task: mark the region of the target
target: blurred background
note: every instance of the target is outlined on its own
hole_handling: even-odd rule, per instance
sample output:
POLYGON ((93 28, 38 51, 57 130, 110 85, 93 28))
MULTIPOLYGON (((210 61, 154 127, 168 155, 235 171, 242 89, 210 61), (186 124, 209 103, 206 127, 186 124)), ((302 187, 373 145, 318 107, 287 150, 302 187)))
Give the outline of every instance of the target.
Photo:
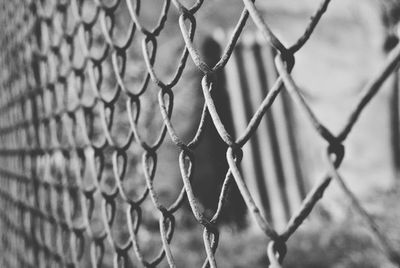
MULTIPOLYGON (((343 127, 355 104, 363 87, 382 65, 397 31, 398 12, 395 1, 352 1, 338 0, 332 2, 308 43, 297 54, 293 76, 319 120, 335 133, 343 127)), ((400 235, 397 224, 400 219, 398 181, 398 89, 395 75, 391 77, 366 109, 345 143, 346 153, 340 171, 347 183, 399 250, 400 235)), ((392 267, 370 235, 367 227, 362 222, 337 184, 333 182, 311 216, 289 242, 289 252, 284 263, 285 267, 392 267)), ((216 257, 222 267, 264 267, 266 262, 265 251, 266 241, 247 215, 245 207, 237 189, 233 188, 223 218, 221 240, 216 257)), ((229 35, 237 21, 243 8, 242 1, 207 0, 196 16, 198 22, 195 43, 210 63, 215 62, 226 41, 223 36, 229 35)), ((205 211, 212 215, 216 208, 218 197, 226 169, 225 148, 214 128, 209 128, 206 137, 196 151, 196 170, 193 188, 205 211)), ((296 179, 300 179, 306 193, 327 170, 324 157, 327 144, 320 138, 299 108, 288 100, 291 107, 290 120, 293 144, 301 174, 297 174, 296 179)), ((285 45, 291 44, 302 34, 311 16, 318 5, 317 1, 271 1, 257 3, 267 23, 285 45)), ((203 104, 200 81, 201 74, 189 59, 183 78, 174 90, 176 97, 172 120, 178 133, 188 138, 193 136, 203 104)), ((172 11, 159 40, 159 48, 155 66, 160 75, 167 77, 174 70, 183 42, 180 31, 176 25, 178 15, 172 11)), ((200 265, 204 257, 198 250, 202 248, 201 235, 191 217, 183 214, 177 222, 186 222, 187 226, 183 230, 177 227, 177 235, 172 243, 176 247, 177 260, 184 267, 200 265)), ((161 147, 157 177, 166 179, 157 183, 166 200, 177 195, 180 177, 175 146, 167 142, 161 147)), ((225 78, 236 74, 220 74, 222 83, 214 94, 215 100, 228 128, 234 129, 239 111, 229 103, 230 88, 225 78)), ((141 18, 145 25, 153 25, 161 9, 159 1, 149 1, 143 3, 141 18)), ((239 42, 245 44, 258 43, 258 32, 250 19, 239 42)), ((153 125, 160 125, 161 116, 150 106, 143 105, 143 109, 148 111, 150 118, 147 135, 151 136, 153 125)), ((252 180, 269 180, 253 170, 256 178, 244 175, 250 187, 252 180)), ((258 204, 271 219, 271 208, 258 204)), ((138 61, 130 68, 145 71, 138 61)), ((251 188, 253 196, 260 194, 260 189, 251 188)), ((246 44, 242 50, 254 50, 254 46, 246 44)), ((274 58, 268 57, 263 59, 266 66, 274 58)), ((249 105, 257 106, 262 102, 259 98, 259 103, 243 104, 245 108, 249 105)), ((245 152, 242 167, 250 156, 245 152)), ((282 204, 270 203, 271 207, 282 207, 282 204)), ((261 42, 261 49, 268 50, 268 46, 261 42)), ((243 54, 243 62, 252 61, 243 54)), ((230 61, 226 69, 235 64, 230 61)), ((252 91, 251 84, 246 90, 252 91)))
MULTIPOLYGON (((339 0, 332 2, 308 43, 297 54, 293 76, 319 120, 335 133, 340 131, 353 108, 363 87, 379 69, 387 55, 393 36, 397 36, 397 18, 399 14, 396 1, 351 1, 339 0)), ((400 220, 398 180, 398 122, 398 89, 395 74, 385 84, 364 112, 345 143, 346 153, 340 171, 351 189, 389 237, 399 250, 400 236, 397 224, 400 220)), ((284 267, 393 267, 373 240, 366 226, 357 215, 338 185, 333 181, 311 216, 289 242, 289 249, 284 267)), ((236 189, 232 189, 222 225, 221 243, 216 255, 221 267, 264 267, 266 262, 265 251, 266 241, 251 220, 236 189)), ((212 63, 225 45, 223 36, 230 34, 243 8, 241 1, 206 0, 203 7, 197 14, 198 27, 194 43, 212 63), (210 45, 210 38, 220 46, 210 45)), ((215 211, 219 192, 226 168, 225 149, 214 129, 210 129, 197 152, 198 165, 193 187, 205 210, 215 211)), ((304 188, 307 192, 326 171, 324 156, 327 145, 317 134, 306 117, 294 103, 290 103, 293 138, 299 167, 304 188)), ((311 16, 318 5, 317 1, 271 1, 257 3, 267 23, 285 45, 291 44, 302 34, 311 16)), ((200 81, 201 75, 190 61, 184 78, 176 88, 176 105, 172 120, 180 134, 191 138, 198 121, 203 102, 200 81)), ((178 50, 184 45, 173 12, 161 37, 157 65, 161 73, 175 65, 176 59, 170 52, 178 50)), ((200 265, 204 255, 198 254, 197 247, 203 247, 199 237, 189 223, 191 236, 184 235, 176 239, 185 245, 184 249, 193 249, 193 253, 188 256, 187 251, 179 259, 179 249, 177 258, 184 266, 200 265)), ((223 81, 214 96, 225 123, 233 129, 238 111, 229 104, 229 83, 223 81)), ((175 147, 167 144, 159 164, 169 168, 160 168, 160 176, 179 179, 179 172, 176 157, 170 156, 175 147)), ((147 1, 140 16, 150 24, 159 12, 160 8, 158 1, 147 1)), ((248 44, 260 39, 253 23, 250 19, 239 42, 248 44)), ((252 180, 269 180, 256 174, 257 178, 245 177, 249 185, 252 180)), ((171 193, 178 188, 168 183, 166 192, 171 193)), ((247 45, 241 50, 253 50, 255 46, 247 45)), ((261 49, 269 49, 261 40, 261 49)), ((221 74, 222 81, 230 74, 221 74)), ((255 197, 258 190, 253 188, 252 193, 255 197)), ((245 149, 243 164, 248 156, 245 149)), ((242 55, 244 62, 251 60, 242 55)), ((226 69, 235 64, 230 61, 226 69)))

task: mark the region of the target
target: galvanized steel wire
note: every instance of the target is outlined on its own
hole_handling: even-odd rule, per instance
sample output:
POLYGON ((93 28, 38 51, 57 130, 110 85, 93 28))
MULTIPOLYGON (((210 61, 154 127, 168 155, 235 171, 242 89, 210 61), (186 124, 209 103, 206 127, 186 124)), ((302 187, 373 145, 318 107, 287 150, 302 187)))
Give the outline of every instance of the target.
POLYGON ((165 258, 171 268, 176 266, 170 244, 174 238, 175 226, 175 213, 181 209, 184 202, 188 202, 194 217, 203 228, 203 241, 206 254, 205 267, 218 267, 215 255, 219 241, 218 223, 231 183, 235 182, 256 223, 271 242, 265 251, 270 260, 270 267, 280 267, 286 253, 286 243, 311 212, 333 179, 337 180, 358 211, 366 220, 382 249, 393 262, 400 266, 399 255, 350 190, 338 170, 345 155, 344 142, 364 109, 398 65, 400 58, 400 45, 394 48, 385 65, 365 87, 349 118, 344 118, 345 123, 340 133, 336 136, 321 122, 308 105, 291 74, 295 61, 295 54, 307 43, 329 5, 330 0, 322 1, 304 32, 293 45, 287 46, 275 35, 252 0, 243 0, 244 8, 219 61, 213 66, 208 65, 197 48, 194 40, 196 33, 196 13, 203 7, 203 0, 194 1, 190 7, 177 0, 164 0, 158 22, 153 28, 146 28, 140 19, 141 0, 92 1, 76 0, 43 0, 39 1, 2 1, 1 24, 3 28, 1 61, 0 136, 0 187, 2 247, 2 267, 81 267, 84 258, 89 258, 92 267, 102 267, 106 242, 111 249, 114 266, 128 266, 133 255, 144 267, 155 267, 165 258), (242 148, 252 137, 277 95, 286 88, 293 99, 304 110, 315 129, 328 144, 326 174, 309 193, 282 233, 278 233, 264 217, 254 201, 239 168, 242 157, 242 148), (211 93, 214 87, 217 72, 226 66, 249 18, 253 21, 269 45, 277 50, 276 63, 279 77, 249 122, 245 131, 235 140, 222 121, 211 93), (194 193, 192 182, 196 156, 195 150, 201 141, 207 124, 213 124, 227 146, 226 159, 229 166, 220 194, 216 212, 210 217, 203 211, 194 193), (188 143, 178 134, 171 119, 174 105, 174 89, 183 76, 188 60, 192 60, 202 75, 201 86, 204 99, 204 108, 194 136, 188 143), (179 165, 183 187, 173 203, 167 204, 162 202, 155 186, 155 177, 159 150, 168 135, 179 151, 179 165), (161 79, 155 68, 159 36, 163 32, 170 9, 176 9, 180 16, 176 24, 180 29, 184 44, 179 61, 170 80, 161 79), (142 205, 146 199, 152 199, 153 209, 159 212, 160 251, 156 256, 148 257, 142 251, 138 236, 142 227, 142 205), (143 95, 153 89, 150 83, 156 84, 158 108, 163 120, 157 139, 151 143, 147 140, 138 122, 142 115, 143 95), (133 64, 127 52, 133 44, 133 38, 140 38, 146 72, 140 87, 134 91, 125 80, 127 66, 133 64), (127 192, 124 183, 129 165, 129 151, 134 145, 141 153, 141 171, 145 185, 142 190, 136 189, 135 198, 127 192), (116 110, 122 95, 127 99, 125 112, 129 118, 129 132, 122 143, 114 133, 117 119, 116 110), (117 199, 123 200, 129 236, 122 245, 111 230, 118 224, 115 219, 116 211, 121 203, 117 199), (115 40, 116 10, 125 4, 130 15, 124 44, 115 40), (103 174, 106 158, 111 159, 113 185, 105 188, 103 174), (100 50, 93 37, 94 24, 100 24, 103 43, 100 50), (93 226, 95 207, 100 207, 102 227, 99 231, 93 226), (115 78, 114 85, 109 86, 106 72, 111 72, 115 78), (105 138, 100 142, 95 138, 97 130, 105 138), (105 84, 113 90, 104 91, 105 84), (108 69, 103 66, 109 61, 108 69))

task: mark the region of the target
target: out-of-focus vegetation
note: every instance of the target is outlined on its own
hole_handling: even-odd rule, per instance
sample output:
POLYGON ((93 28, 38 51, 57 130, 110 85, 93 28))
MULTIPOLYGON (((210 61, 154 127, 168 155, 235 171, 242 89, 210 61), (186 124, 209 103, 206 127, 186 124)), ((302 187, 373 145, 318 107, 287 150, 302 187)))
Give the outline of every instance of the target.
MULTIPOLYGON (((359 216, 345 197, 343 198, 348 205, 345 210, 345 220, 339 221, 332 221, 321 207, 317 207, 312 216, 288 242, 288 252, 283 263, 286 268, 320 268, 324 267, 337 268, 392 268, 396 267, 381 250, 380 245, 363 219, 359 216)), ((238 268, 245 267, 266 267, 268 262, 266 256, 267 240, 257 227, 245 230, 239 230, 224 225, 221 234, 221 239, 216 256, 220 267, 234 267, 238 268)), ((399 231, 400 211, 400 205, 398 201, 400 197, 400 187, 396 186, 389 194, 377 195, 367 208, 383 233, 389 240, 395 250, 400 251, 400 235, 399 231)), ((205 258, 204 247, 200 237, 200 232, 189 228, 184 228, 184 231, 180 230, 175 236, 173 244, 173 252, 180 267, 199 267, 205 258)))

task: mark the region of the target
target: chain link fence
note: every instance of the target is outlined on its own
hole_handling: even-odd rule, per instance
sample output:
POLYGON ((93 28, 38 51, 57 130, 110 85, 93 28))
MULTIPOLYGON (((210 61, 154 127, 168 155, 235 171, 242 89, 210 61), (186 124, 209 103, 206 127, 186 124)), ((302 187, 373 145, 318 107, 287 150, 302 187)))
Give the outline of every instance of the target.
POLYGON ((160 14, 157 22, 148 28, 140 16, 147 4, 139 0, 90 1, 76 0, 41 0, 37 1, 1 1, 1 17, 2 32, 1 40, 0 145, 0 218, 2 267, 134 267, 138 266, 153 267, 163 263, 175 268, 174 251, 170 249, 179 225, 176 219, 178 213, 191 214, 202 229, 205 258, 203 267, 217 267, 216 253, 219 242, 219 223, 226 204, 230 200, 229 189, 236 185, 256 224, 270 241, 265 251, 271 267, 280 267, 287 251, 286 243, 313 210, 332 180, 336 180, 352 202, 354 209, 365 219, 380 248, 393 263, 400 266, 400 257, 398 252, 346 185, 338 170, 345 155, 344 142, 364 109, 398 65, 400 58, 400 44, 394 47, 385 64, 371 79, 360 95, 349 118, 344 118, 342 131, 335 135, 320 122, 304 98, 291 73, 295 65, 295 55, 307 42, 330 4, 329 0, 322 1, 303 33, 293 45, 285 46, 270 28, 252 0, 243 0, 243 10, 218 62, 212 66, 206 63, 196 45, 196 15, 203 6, 203 0, 192 1, 191 5, 178 0, 160 1, 160 14), (292 98, 307 115, 315 129, 326 142, 326 174, 308 193, 301 206, 291 217, 284 231, 278 233, 262 214, 253 199, 239 168, 243 156, 241 148, 252 138, 261 121, 282 90, 287 90, 292 98), (211 95, 218 73, 228 62, 246 24, 251 19, 270 46, 277 52, 275 62, 279 77, 248 123, 246 130, 235 138, 228 132, 211 95), (206 129, 213 125, 227 147, 226 158, 228 169, 220 191, 217 209, 211 214, 205 211, 196 197, 192 182, 198 148, 206 129), (204 98, 204 106, 194 134, 190 139, 184 138, 177 132, 173 117, 176 85, 183 79, 190 60, 202 74, 201 87, 204 98), (169 77, 155 67, 159 55, 160 39, 172 12, 178 15, 170 23, 175 30, 179 29, 183 41, 181 55, 175 66, 173 62, 166 63, 168 69, 173 71, 169 77), (159 170, 159 152, 167 139, 171 140, 177 153, 182 187, 177 183, 171 186, 175 191, 161 192, 157 184, 166 184, 166 178, 156 175, 159 170), (158 220, 159 241, 152 244, 144 243, 142 237, 150 234, 148 224, 158 220), (152 211, 156 218, 148 219, 145 211, 152 211), (162 121, 152 120, 152 114, 161 115, 162 121), (143 57, 144 63, 138 62, 137 57, 143 57), (130 16, 121 16, 124 10, 130 16), (189 204, 190 209, 185 209, 185 203, 189 204))

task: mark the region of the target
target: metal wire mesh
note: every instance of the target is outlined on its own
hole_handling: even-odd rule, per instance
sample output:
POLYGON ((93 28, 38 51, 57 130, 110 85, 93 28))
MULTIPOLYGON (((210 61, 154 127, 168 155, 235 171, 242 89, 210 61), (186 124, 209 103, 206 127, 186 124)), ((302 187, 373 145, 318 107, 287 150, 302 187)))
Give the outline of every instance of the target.
POLYGON ((337 180, 358 211, 366 220, 382 249, 393 262, 400 266, 399 255, 346 185, 338 171, 345 154, 344 142, 366 106, 397 66, 400 59, 400 45, 394 48, 385 65, 368 83, 340 133, 336 136, 320 122, 305 100, 290 73, 295 64, 294 56, 309 39, 329 5, 329 0, 323 0, 304 32, 292 46, 286 47, 273 33, 252 0, 243 0, 243 11, 219 61, 213 67, 206 64, 193 41, 196 34, 196 14, 202 7, 204 1, 198 0, 190 7, 177 0, 164 0, 158 24, 151 28, 144 27, 139 14, 143 11, 139 0, 115 1, 43 0, 39 1, 1 1, 1 19, 2 31, 0 122, 0 184, 2 248, 2 267, 59 267, 104 266, 105 255, 112 256, 113 265, 131 267, 135 261, 146 267, 155 267, 165 258, 171 268, 176 266, 170 244, 174 238, 176 213, 180 211, 184 202, 189 203, 193 216, 203 229, 203 238, 206 255, 204 266, 217 267, 215 255, 219 240, 218 222, 231 184, 236 184, 254 220, 271 242, 266 250, 271 267, 280 267, 286 253, 286 242, 308 216, 333 179, 337 180), (242 147, 252 138, 261 120, 283 88, 287 89, 291 96, 307 114, 315 129, 328 144, 326 155, 326 174, 309 193, 282 233, 278 233, 262 215, 254 202, 238 167, 242 158, 242 147), (211 94, 218 71, 224 68, 249 18, 253 21, 270 45, 277 51, 276 62, 279 77, 248 124, 247 130, 234 140, 222 122, 211 94), (212 217, 207 217, 195 197, 192 181, 197 149, 207 124, 213 124, 228 147, 226 157, 229 166, 219 197, 217 209, 212 217), (203 75, 201 85, 204 98, 204 106, 196 133, 188 143, 177 134, 171 119, 174 101, 174 88, 182 78, 189 58, 203 75), (167 204, 162 201, 155 185, 159 150, 168 135, 179 151, 179 165, 183 186, 175 200, 167 204), (164 29, 168 15, 174 8, 180 15, 174 25, 180 29, 185 44, 180 59, 170 79, 161 79, 154 67, 160 35, 164 29), (160 241, 158 254, 152 257, 145 254, 139 237, 144 228, 142 213, 145 200, 151 200, 153 210, 158 210, 160 241), (158 136, 153 142, 148 141, 145 127, 138 123, 147 117, 141 112, 145 106, 156 105, 144 97, 147 91, 157 92, 158 111, 163 119, 158 136), (126 73, 135 67, 133 53, 140 53, 145 63, 145 72, 140 85, 129 82, 126 73), (124 42, 116 36, 115 22, 120 18, 116 10, 127 7, 130 17, 125 23, 124 42), (128 52, 135 46, 134 39, 142 40, 141 51, 128 52), (127 170, 137 168, 139 176, 128 176, 127 170), (125 216, 117 220, 118 211, 123 211, 125 216), (122 115, 127 116, 127 124, 123 124, 122 115), (132 158, 139 162, 134 166, 132 158))

